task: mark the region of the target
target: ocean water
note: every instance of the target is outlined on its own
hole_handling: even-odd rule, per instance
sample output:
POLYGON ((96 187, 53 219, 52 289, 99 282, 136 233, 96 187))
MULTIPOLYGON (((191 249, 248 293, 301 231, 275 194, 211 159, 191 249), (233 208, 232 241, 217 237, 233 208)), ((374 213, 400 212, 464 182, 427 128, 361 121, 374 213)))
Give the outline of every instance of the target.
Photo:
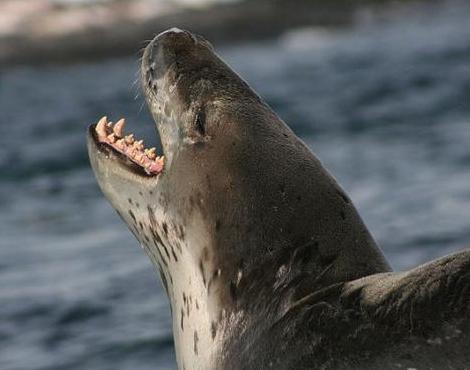
MULTIPOLYGON (((153 126, 135 82, 138 65, 136 57, 91 64, 12 68, 0 72, 0 370, 72 370, 175 369, 169 309, 166 298, 152 265, 98 189, 88 162, 85 145, 85 127, 105 114, 114 120, 124 115, 134 131, 148 138, 152 136, 153 126)), ((290 31, 278 39, 267 42, 222 47, 220 53, 269 103, 316 153, 348 192, 394 268, 400 270, 470 246, 470 23, 470 6, 463 2, 446 2, 439 5, 405 6, 376 15, 363 12, 354 27, 330 31, 312 28, 290 31)))

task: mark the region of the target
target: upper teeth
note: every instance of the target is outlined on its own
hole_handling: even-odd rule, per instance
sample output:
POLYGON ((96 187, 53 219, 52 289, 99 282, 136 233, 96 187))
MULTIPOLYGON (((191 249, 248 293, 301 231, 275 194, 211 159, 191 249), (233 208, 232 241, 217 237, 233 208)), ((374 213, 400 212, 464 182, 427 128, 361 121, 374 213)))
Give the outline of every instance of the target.
POLYGON ((155 159, 156 157, 156 148, 152 147, 154 148, 149 149, 145 149, 145 153, 149 159, 155 159))
POLYGON ((116 140, 115 134, 113 133, 111 133, 111 134, 107 136, 107 139, 112 143, 114 143, 116 140))
POLYGON ((125 124, 125 119, 121 118, 114 126, 113 131, 116 136, 122 139, 124 130, 125 124))
POLYGON ((126 136, 124 137, 126 138, 124 138, 127 144, 131 144, 135 141, 134 136, 135 135, 131 134, 126 136))
POLYGON ((107 130, 106 126, 107 122, 107 117, 105 116, 101 118, 97 124, 95 129, 98 134, 100 137, 105 136, 107 136, 107 130))
POLYGON ((154 148, 146 149, 142 140, 135 141, 133 133, 124 137, 125 119, 118 120, 113 126, 113 123, 108 121, 106 116, 103 116, 96 125, 95 130, 99 141, 106 143, 127 156, 135 162, 140 164, 146 169, 148 173, 152 173, 157 174, 161 172, 163 168, 163 157, 156 156, 156 149, 154 148))
POLYGON ((138 140, 140 141, 135 141, 133 144, 134 148, 136 148, 138 150, 143 150, 144 146, 143 144, 143 140, 138 140))

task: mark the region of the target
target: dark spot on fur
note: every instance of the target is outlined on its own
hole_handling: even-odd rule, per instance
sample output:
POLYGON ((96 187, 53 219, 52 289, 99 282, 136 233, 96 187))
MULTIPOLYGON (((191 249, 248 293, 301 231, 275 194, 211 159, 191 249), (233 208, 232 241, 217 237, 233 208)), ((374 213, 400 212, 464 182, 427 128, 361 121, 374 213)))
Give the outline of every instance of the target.
POLYGON ((167 280, 164 274, 160 268, 159 272, 161 279, 162 282, 165 289, 168 295, 169 292, 168 287, 167 280))
POLYGON ((168 227, 166 223, 164 222, 163 221, 162 226, 163 230, 166 236, 167 234, 168 236, 168 227))
POLYGON ((135 222, 136 222, 136 218, 132 210, 128 210, 128 212, 131 217, 134 221, 135 222))
MULTIPOLYGON (((164 249, 166 255, 170 260, 170 255, 166 246, 161 237, 156 229, 157 227, 157 223, 153 212, 150 206, 147 207, 147 208, 149 216, 150 224, 151 225, 150 230, 151 233, 154 241, 154 243, 158 251, 160 246, 164 249)), ((168 266, 166 262, 166 266, 168 266)))
POLYGON ((197 356, 198 354, 198 340, 199 340, 197 331, 194 331, 194 352, 197 356))
POLYGON ((175 262, 178 262, 178 258, 174 250, 172 245, 170 245, 171 250, 173 258, 174 258, 175 262))
POLYGON ((151 189, 149 192, 150 195, 153 195, 153 191, 151 189))
POLYGON ((236 301, 237 299, 237 291, 236 284, 232 281, 231 280, 229 288, 230 292, 230 295, 233 301, 236 301))
POLYGON ((302 199, 300 195, 297 195, 296 199, 299 203, 302 199))
POLYGON ((147 242, 151 242, 150 241, 149 237, 145 234, 144 233, 144 237, 147 242))
MULTIPOLYGON (((166 255, 170 260, 170 255, 165 245, 161 239, 158 233, 152 228, 151 227, 151 231, 154 242, 154 244, 159 252, 161 246, 164 250, 166 255)), ((162 255, 163 260, 165 261, 165 265, 168 266, 168 265, 162 255)))
POLYGON ((139 195, 143 196, 143 195, 142 191, 139 191, 139 195))
POLYGON ((285 186, 286 185, 282 184, 279 186, 281 194, 284 195, 285 195, 285 186))
POLYGON ((181 309, 181 315, 180 322, 181 330, 184 331, 184 311, 185 310, 181 309))
POLYGON ((214 340, 217 332, 217 323, 213 322, 211 324, 211 335, 213 340, 214 340))
POLYGON ((129 204, 133 204, 132 200, 133 199, 129 198, 128 199, 129 204))
POLYGON ((143 224, 140 220, 139 222, 139 226, 142 231, 144 229, 143 224))
MULTIPOLYGON (((155 244, 156 248, 155 248, 160 258, 166 267, 168 267, 168 263, 165 258, 161 253, 160 249, 157 244, 155 244)), ((151 250, 153 250, 153 248, 148 248, 151 250)))
POLYGON ((137 201, 136 204, 135 204, 137 208, 140 208, 140 205, 137 201))
POLYGON ((163 243, 159 244, 162 246, 164 250, 166 255, 167 255, 168 259, 169 259, 171 258, 167 248, 165 244, 163 243))
POLYGON ((220 219, 217 219, 215 223, 215 230, 218 231, 219 231, 221 227, 221 223, 220 219))
POLYGON ((182 248, 180 243, 176 240, 175 239, 174 243, 179 252, 182 253, 182 248))
POLYGON ((206 131, 205 130, 205 124, 206 114, 204 110, 202 109, 200 110, 199 110, 196 116, 194 125, 197 132, 199 132, 200 135, 204 136, 206 131))
POLYGON ((182 225, 179 225, 179 235, 180 239, 184 241, 185 239, 185 233, 184 229, 182 225))
POLYGON ((163 242, 159 234, 155 229, 154 227, 151 227, 149 228, 153 238, 157 246, 157 248, 159 244, 163 244, 163 242))
POLYGON ((202 258, 199 263, 199 268, 202 276, 204 287, 206 284, 206 280, 204 266, 202 258))
POLYGON ((199 310, 199 304, 197 299, 196 298, 195 303, 196 309, 199 310))
POLYGON ((116 211, 116 212, 123 221, 124 219, 124 218, 121 213, 117 210, 116 211))
POLYGON ((340 216, 344 221, 346 218, 346 216, 344 211, 342 211, 344 210, 340 211, 340 216))

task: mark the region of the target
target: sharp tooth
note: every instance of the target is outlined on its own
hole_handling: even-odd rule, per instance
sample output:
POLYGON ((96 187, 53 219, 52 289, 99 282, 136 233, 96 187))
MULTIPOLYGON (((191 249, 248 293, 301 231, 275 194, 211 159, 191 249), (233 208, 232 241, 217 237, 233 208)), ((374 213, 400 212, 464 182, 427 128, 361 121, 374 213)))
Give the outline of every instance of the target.
POLYGON ((106 125, 107 123, 107 117, 105 116, 100 119, 95 128, 96 132, 97 132, 99 137, 106 137, 107 135, 106 125))
POLYGON ((141 150, 144 148, 143 141, 144 140, 138 140, 140 141, 135 141, 133 145, 136 149, 141 150))
POLYGON ((125 125, 125 119, 121 118, 114 126, 113 131, 117 137, 118 137, 122 138, 123 136, 124 129, 125 125))
POLYGON ((116 146, 117 146, 122 149, 123 148, 127 147, 126 146, 126 145, 123 139, 120 139, 116 141, 116 146))
POLYGON ((134 143, 135 139, 134 140, 134 135, 132 134, 125 136, 125 138, 124 138, 127 144, 129 144, 129 145, 134 143))
POLYGON ((107 139, 112 143, 114 143, 116 140, 115 134, 113 133, 111 133, 111 134, 107 136, 107 139))
POLYGON ((146 148, 145 153, 149 159, 154 160, 156 157, 156 148, 152 147, 153 148, 147 149, 146 148))
POLYGON ((137 153, 139 154, 135 155, 135 157, 134 157, 136 161, 141 162, 142 162, 143 156, 143 154, 141 153, 137 153))

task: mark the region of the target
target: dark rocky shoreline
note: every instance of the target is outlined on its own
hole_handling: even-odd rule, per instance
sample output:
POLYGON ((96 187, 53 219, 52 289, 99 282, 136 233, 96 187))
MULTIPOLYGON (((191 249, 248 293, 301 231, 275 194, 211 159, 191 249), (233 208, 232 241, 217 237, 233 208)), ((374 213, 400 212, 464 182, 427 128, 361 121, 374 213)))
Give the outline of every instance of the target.
MULTIPOLYGON (((230 3, 195 7, 185 7, 181 5, 157 4, 148 0, 129 1, 122 0, 86 6, 61 6, 47 7, 17 22, 16 28, 2 33, 0 27, 0 66, 24 64, 63 63, 138 54, 145 42, 161 31, 174 26, 190 29, 194 32, 202 34, 216 44, 275 37, 290 28, 306 26, 337 27, 351 25, 358 10, 365 7, 376 7, 381 4, 394 2, 385 0, 378 1, 366 0, 359 1, 347 0, 248 0, 230 3)), ((4 17, 8 17, 7 11, 5 4, 0 4, 0 12, 4 17)), ((44 4, 48 6, 48 0, 43 0, 44 4)))

